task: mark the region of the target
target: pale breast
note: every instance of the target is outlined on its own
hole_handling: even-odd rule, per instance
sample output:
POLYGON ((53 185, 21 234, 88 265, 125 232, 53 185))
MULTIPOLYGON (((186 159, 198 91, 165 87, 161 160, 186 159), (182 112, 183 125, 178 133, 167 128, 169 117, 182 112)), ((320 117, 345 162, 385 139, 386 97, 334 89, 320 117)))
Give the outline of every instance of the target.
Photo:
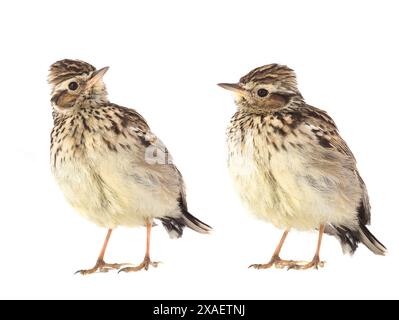
POLYGON ((132 136, 108 125, 90 122, 94 119, 87 117, 85 123, 80 122, 71 124, 71 119, 66 119, 64 127, 53 130, 52 139, 51 158, 52 170, 55 178, 69 203, 84 217, 101 226, 111 228, 118 226, 135 226, 144 225, 146 220, 166 216, 175 216, 180 213, 177 202, 181 186, 177 175, 172 176, 172 170, 168 170, 165 166, 150 165, 145 162, 145 150, 140 144, 140 139, 134 140, 132 136))
POLYGON ((84 217, 100 226, 112 228, 117 225, 116 217, 121 208, 118 206, 117 195, 113 190, 106 188, 103 180, 89 164, 74 160, 70 160, 64 162, 57 167, 53 172, 55 179, 63 193, 67 201, 84 217))
MULTIPOLYGON (((251 116, 232 123, 228 130, 229 168, 235 186, 244 204, 257 216, 268 221, 281 228, 313 229, 321 224, 332 223, 340 224, 344 222, 350 225, 356 218, 356 199, 360 198, 360 189, 357 185, 343 182, 343 175, 349 175, 354 174, 342 168, 341 161, 333 158, 340 156, 326 153, 316 144, 310 130, 301 125, 293 129, 277 120, 259 116, 251 116)), ((350 181, 357 181, 354 176, 350 181)))
POLYGON ((159 185, 159 178, 154 174, 149 174, 147 170, 139 166, 135 167, 133 162, 128 173, 120 158, 111 155, 104 159, 95 161, 80 159, 65 162, 54 170, 55 178, 69 203, 84 217, 102 227, 113 228, 119 226, 137 226, 144 225, 147 219, 165 216, 174 216, 178 211, 176 197, 171 197, 170 192, 159 185))

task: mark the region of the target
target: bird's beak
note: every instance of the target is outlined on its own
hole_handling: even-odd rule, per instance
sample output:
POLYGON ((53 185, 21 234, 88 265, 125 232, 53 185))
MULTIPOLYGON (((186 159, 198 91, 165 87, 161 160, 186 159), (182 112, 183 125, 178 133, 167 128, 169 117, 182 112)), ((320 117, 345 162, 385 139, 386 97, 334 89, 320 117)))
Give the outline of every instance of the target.
POLYGON ((102 79, 106 72, 108 71, 109 67, 105 67, 101 69, 94 72, 93 73, 91 77, 87 82, 86 85, 86 89, 89 89, 95 85, 100 79, 102 79))
POLYGON ((227 90, 232 91, 237 94, 242 95, 244 95, 246 90, 239 84, 238 83, 234 84, 228 83, 220 83, 217 85, 227 90))

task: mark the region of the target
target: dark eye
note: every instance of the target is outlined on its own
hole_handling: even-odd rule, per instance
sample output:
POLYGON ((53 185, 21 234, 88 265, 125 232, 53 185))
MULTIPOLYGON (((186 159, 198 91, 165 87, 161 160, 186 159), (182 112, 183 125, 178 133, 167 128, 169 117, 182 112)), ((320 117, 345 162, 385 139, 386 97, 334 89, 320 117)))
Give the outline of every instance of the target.
POLYGON ((73 91, 77 89, 78 87, 78 83, 73 81, 74 82, 70 82, 68 86, 69 89, 73 91))
POLYGON ((257 92, 257 95, 260 97, 265 97, 269 94, 268 90, 261 88, 263 89, 259 89, 257 92))

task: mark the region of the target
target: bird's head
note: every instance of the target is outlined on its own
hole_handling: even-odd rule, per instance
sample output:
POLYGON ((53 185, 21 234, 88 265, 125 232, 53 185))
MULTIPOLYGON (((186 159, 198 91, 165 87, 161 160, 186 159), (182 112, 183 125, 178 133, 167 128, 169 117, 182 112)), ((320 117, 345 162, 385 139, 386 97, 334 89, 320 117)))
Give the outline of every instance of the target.
POLYGON ((67 113, 74 109, 85 101, 90 99, 98 101, 107 101, 107 93, 105 85, 102 79, 109 67, 106 67, 98 70, 88 63, 78 60, 63 59, 51 65, 48 81, 52 88, 51 101, 53 108, 57 111, 63 113, 67 113))
POLYGON ((293 98, 303 99, 297 87, 296 76, 294 71, 286 66, 277 64, 270 64, 254 69, 246 75, 242 77, 238 83, 220 83, 218 85, 225 89, 232 91, 236 97, 235 101, 238 107, 246 110, 264 112, 283 108, 289 104, 293 98))

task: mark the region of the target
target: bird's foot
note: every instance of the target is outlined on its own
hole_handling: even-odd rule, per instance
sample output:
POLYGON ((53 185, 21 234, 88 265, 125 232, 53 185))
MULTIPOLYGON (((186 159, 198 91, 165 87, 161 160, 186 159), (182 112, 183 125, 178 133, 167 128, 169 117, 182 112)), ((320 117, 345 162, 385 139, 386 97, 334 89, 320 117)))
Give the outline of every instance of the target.
POLYGON ((158 265, 162 262, 155 262, 151 261, 150 257, 146 256, 143 261, 142 263, 137 266, 131 267, 127 267, 120 269, 118 273, 123 272, 127 272, 125 273, 131 272, 135 272, 139 271, 143 269, 147 271, 149 268, 151 266, 155 268, 159 266, 158 265))
POLYGON ((96 264, 93 268, 85 270, 78 270, 75 274, 87 275, 99 272, 101 273, 105 273, 111 270, 119 269, 124 266, 129 265, 129 263, 125 263, 119 264, 115 263, 111 264, 110 263, 106 263, 102 260, 98 260, 96 264))
POLYGON ((299 263, 293 264, 288 266, 288 270, 292 269, 297 270, 303 270, 314 269, 323 268, 326 262, 320 260, 319 256, 315 256, 310 262, 306 263, 299 263))
POLYGON ((299 262, 298 261, 290 260, 284 260, 282 259, 278 256, 273 256, 269 262, 270 263, 262 264, 253 264, 249 266, 249 268, 260 269, 268 269, 274 266, 279 269, 281 269, 286 268, 284 267, 290 268, 290 266, 299 264, 299 262))

